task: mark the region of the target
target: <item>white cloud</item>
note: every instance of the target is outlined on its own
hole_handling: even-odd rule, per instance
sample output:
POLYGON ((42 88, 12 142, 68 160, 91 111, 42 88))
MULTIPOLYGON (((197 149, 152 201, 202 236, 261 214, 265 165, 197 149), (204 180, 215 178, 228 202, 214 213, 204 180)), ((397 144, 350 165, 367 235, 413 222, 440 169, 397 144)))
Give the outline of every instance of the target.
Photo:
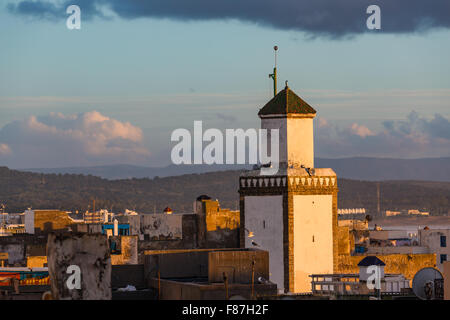
POLYGON ((6 144, 0 143, 0 156, 6 155, 10 155, 11 154, 11 150, 9 146, 6 144))
POLYGON ((31 116, 23 120, 11 122, 0 129, 0 141, 7 143, 6 147, 0 148, 0 157, 4 154, 6 150, 14 155, 5 160, 10 166, 19 167, 49 167, 64 166, 97 165, 115 163, 143 163, 151 153, 143 146, 143 135, 141 129, 127 122, 122 122, 108 117, 96 111, 72 115, 64 115, 60 113, 52 113, 42 117, 31 116))
POLYGON ((370 129, 365 126, 357 124, 358 123, 353 123, 351 127, 351 129, 352 133, 357 135, 363 138, 368 137, 366 136, 371 136, 375 135, 370 129))

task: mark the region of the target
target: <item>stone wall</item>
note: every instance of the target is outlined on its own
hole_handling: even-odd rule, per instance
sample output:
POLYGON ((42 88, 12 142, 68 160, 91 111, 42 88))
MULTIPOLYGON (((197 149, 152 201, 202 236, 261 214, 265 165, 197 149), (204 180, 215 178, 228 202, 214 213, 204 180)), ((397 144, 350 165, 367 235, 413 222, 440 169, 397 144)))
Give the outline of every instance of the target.
MULTIPOLYGON (((148 235, 141 241, 139 241, 139 252, 142 252, 146 250, 154 250, 177 249, 191 249, 199 247, 199 243, 198 220, 196 214, 185 214, 178 216, 182 217, 181 222, 181 229, 182 237, 172 238, 174 237, 162 237, 158 238, 150 239, 148 235)), ((161 222, 166 217, 171 216, 161 214, 161 222)))
POLYGON ((34 210, 34 227, 36 233, 43 232, 48 232, 56 230, 64 230, 68 228, 70 224, 74 222, 69 216, 67 212, 63 211, 55 210, 34 210))
POLYGON ((53 299, 60 300, 110 300, 112 295, 111 288, 111 262, 109 244, 106 236, 99 234, 62 234, 50 233, 48 237, 47 247, 48 257, 48 265, 53 299), (67 273, 68 267, 73 265, 79 267, 81 271, 81 288, 69 288, 66 283, 72 275, 67 273))
POLYGON ((338 254, 341 255, 349 255, 351 254, 350 235, 349 227, 347 226, 338 226, 337 228, 338 242, 338 254))
MULTIPOLYGON (((390 255, 377 255, 377 257, 385 263, 385 273, 402 274, 406 277, 405 278, 412 281, 415 274, 421 269, 427 267, 436 267, 436 259, 435 254, 392 254, 390 255)), ((359 256, 338 255, 337 273, 359 273, 359 267, 356 265, 366 256, 359 256)))
POLYGON ((0 247, 0 252, 4 253, 8 253, 8 264, 11 265, 20 265, 24 263, 25 257, 25 245, 23 244, 1 244, 0 247))
POLYGON ((129 228, 130 235, 139 235, 141 232, 141 220, 145 218, 142 218, 148 215, 118 215, 120 216, 115 216, 115 220, 116 218, 120 224, 129 224, 129 228))
POLYGON ((71 230, 75 233, 90 233, 92 234, 97 233, 102 233, 102 224, 98 223, 78 223, 70 225, 71 230))
POLYGON ((450 300, 450 261, 447 261, 443 263, 443 267, 444 271, 443 273, 444 279, 444 299, 446 300, 450 300))
POLYGON ((219 202, 216 200, 202 200, 201 205, 201 211, 196 215, 198 220, 197 224, 198 236, 198 247, 203 248, 235 248, 239 247, 240 212, 220 208, 219 202))
MULTIPOLYGON (((158 230, 167 230, 163 232, 160 232, 160 236, 155 236, 151 237, 152 234, 156 235, 154 227, 151 234, 147 233, 143 241, 139 241, 139 252, 146 250, 184 249, 207 248, 235 248, 239 247, 239 228, 230 229, 228 228, 222 229, 218 227, 211 231, 206 231, 205 214, 179 214, 167 215, 161 214, 157 216, 158 226, 158 230), (178 230, 179 223, 181 223, 181 237, 173 235, 175 233, 166 232, 173 229, 178 230), (172 218, 176 217, 179 221, 172 218)), ((226 226, 220 222, 215 226, 226 226)), ((150 218, 145 218, 148 222, 150 218)))
POLYGON ((233 211, 229 209, 221 209, 218 202, 219 201, 205 200, 203 202, 203 209, 205 214, 206 222, 206 230, 207 232, 226 229, 233 230, 239 228, 240 220, 240 211, 233 211))
POLYGON ((46 235, 40 235, 20 234, 1 238, 0 252, 7 252, 9 257, 8 262, 9 266, 26 266, 26 256, 45 255, 45 247, 47 239, 46 235))
POLYGON ((182 238, 182 223, 183 215, 179 214, 168 215, 164 214, 142 214, 141 217, 140 229, 145 238, 151 240, 176 240, 182 238))
POLYGON ((269 253, 266 251, 260 250, 234 251, 213 251, 208 253, 208 280, 210 283, 223 282, 223 273, 227 274, 229 284, 230 283, 252 284, 252 268, 254 272, 254 280, 256 284, 259 277, 269 280, 269 253), (254 266, 251 265, 254 260, 254 266))
POLYGON ((121 246, 120 245, 121 254, 111 254, 111 265, 129 265, 138 264, 138 236, 120 236, 121 246))

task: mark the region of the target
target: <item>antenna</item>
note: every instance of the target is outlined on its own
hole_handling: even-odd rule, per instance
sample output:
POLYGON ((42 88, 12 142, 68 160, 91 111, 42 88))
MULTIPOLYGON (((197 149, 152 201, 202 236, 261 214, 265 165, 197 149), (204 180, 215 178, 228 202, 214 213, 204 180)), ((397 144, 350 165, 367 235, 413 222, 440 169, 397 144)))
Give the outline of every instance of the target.
POLYGON ((2 204, 0 204, 0 208, 2 216, 2 227, 5 227, 6 224, 5 219, 5 206, 2 202, 2 204))
POLYGON ((277 54, 278 46, 274 46, 274 47, 275 65, 273 70, 273 74, 269 74, 269 78, 272 78, 273 80, 274 86, 273 91, 274 89, 274 96, 276 96, 277 92, 277 54))
POLYGON ((381 213, 380 202, 380 182, 378 182, 377 185, 377 213, 379 217, 381 213))

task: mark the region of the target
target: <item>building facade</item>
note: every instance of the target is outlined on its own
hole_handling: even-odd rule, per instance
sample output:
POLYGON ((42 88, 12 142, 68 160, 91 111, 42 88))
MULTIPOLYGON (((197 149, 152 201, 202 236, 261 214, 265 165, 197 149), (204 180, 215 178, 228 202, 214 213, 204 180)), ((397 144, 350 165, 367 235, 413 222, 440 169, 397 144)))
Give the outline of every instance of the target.
POLYGON ((337 256, 337 178, 333 169, 314 169, 313 120, 317 112, 298 96, 287 86, 262 108, 258 114, 261 119, 261 129, 279 129, 279 169, 277 174, 264 176, 257 170, 246 172, 240 178, 240 246, 248 248, 257 248, 269 251, 270 280, 277 284, 279 291, 298 293, 311 292, 311 274, 333 273, 337 256))
POLYGON ((429 248, 430 252, 435 253, 436 255, 436 265, 439 270, 443 273, 443 266, 444 262, 450 260, 450 246, 449 242, 450 236, 450 229, 426 229, 422 230, 419 230, 419 235, 420 245, 429 248))

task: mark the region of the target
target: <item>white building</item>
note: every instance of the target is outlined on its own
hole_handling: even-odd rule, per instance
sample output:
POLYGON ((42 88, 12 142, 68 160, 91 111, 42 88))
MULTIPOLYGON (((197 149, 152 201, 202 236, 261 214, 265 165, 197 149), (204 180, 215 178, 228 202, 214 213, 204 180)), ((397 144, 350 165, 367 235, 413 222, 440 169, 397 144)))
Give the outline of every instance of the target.
POLYGON ((337 226, 337 178, 333 169, 314 169, 314 150, 313 121, 316 111, 286 86, 285 89, 280 92, 259 111, 262 129, 279 129, 279 151, 280 161, 278 174, 271 176, 261 176, 259 170, 247 172, 240 177, 241 247, 255 247, 269 251, 270 280, 277 284, 280 291, 299 293, 311 291, 310 275, 332 273, 337 256, 337 242, 333 241, 337 226))
POLYGON ((429 216, 429 212, 422 212, 416 209, 410 209, 412 210, 408 210, 408 215, 416 215, 429 216))
POLYGON ((428 247, 431 252, 436 254, 436 265, 442 273, 443 271, 443 263, 450 260, 450 246, 449 242, 450 236, 450 229, 423 229, 419 231, 419 240, 421 246, 428 247))

